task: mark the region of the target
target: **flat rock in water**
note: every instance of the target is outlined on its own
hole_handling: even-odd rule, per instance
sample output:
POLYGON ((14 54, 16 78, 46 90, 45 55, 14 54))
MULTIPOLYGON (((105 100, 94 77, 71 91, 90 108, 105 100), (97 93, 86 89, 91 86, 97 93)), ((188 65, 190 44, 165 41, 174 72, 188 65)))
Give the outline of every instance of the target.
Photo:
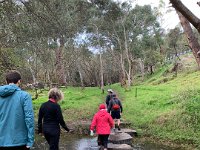
POLYGON ((127 144, 131 145, 132 139, 132 138, 129 134, 125 133, 111 133, 109 137, 109 142, 115 144, 127 144))
POLYGON ((137 136, 137 134, 136 130, 128 129, 121 129, 120 131, 118 130, 114 131, 117 133, 123 133, 123 132, 128 134, 132 136, 137 136))
MULTIPOLYGON (((127 128, 131 126, 131 124, 132 123, 128 122, 121 121, 120 126, 122 128, 127 128)), ((115 123, 115 125, 116 125, 116 124, 115 123)))
POLYGON ((133 149, 130 145, 124 144, 115 144, 109 143, 108 146, 108 150, 133 150, 133 149))

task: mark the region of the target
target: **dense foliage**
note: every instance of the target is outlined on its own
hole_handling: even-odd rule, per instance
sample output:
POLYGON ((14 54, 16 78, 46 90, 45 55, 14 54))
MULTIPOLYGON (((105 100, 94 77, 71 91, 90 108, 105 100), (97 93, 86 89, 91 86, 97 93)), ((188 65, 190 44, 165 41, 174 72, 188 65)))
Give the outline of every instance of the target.
MULTIPOLYGON (((165 36, 164 31, 160 26, 158 20, 159 16, 157 14, 158 9, 152 9, 150 5, 132 7, 132 5, 126 2, 122 3, 118 3, 110 0, 103 1, 57 0, 44 1, 42 0, 31 0, 27 1, 21 0, 9 0, 0 2, 0 54, 0 59, 1 75, 8 69, 19 69, 25 78, 24 83, 32 83, 41 82, 45 84, 50 84, 55 83, 63 85, 80 86, 103 86, 104 84, 120 82, 124 85, 130 86, 134 81, 135 76, 141 75, 144 79, 145 74, 154 73, 156 66, 164 63, 166 58, 174 53, 170 41, 176 42, 171 37, 173 36, 172 31, 165 36)), ((184 40, 180 37, 177 42, 184 46, 184 40)), ((177 46, 178 51, 185 51, 177 46)), ((1 84, 5 81, 1 78, 1 84)), ((179 28, 179 33, 183 32, 179 28)))

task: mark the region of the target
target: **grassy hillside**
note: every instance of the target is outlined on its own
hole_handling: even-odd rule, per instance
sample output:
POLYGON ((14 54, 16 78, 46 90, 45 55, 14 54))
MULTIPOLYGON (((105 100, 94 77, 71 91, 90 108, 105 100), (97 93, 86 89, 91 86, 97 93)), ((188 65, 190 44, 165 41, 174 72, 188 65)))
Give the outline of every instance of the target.
POLYGON ((134 126, 143 130, 142 132, 147 135, 154 136, 158 138, 170 140, 183 143, 193 144, 200 145, 200 86, 200 80, 199 78, 200 72, 195 72, 188 74, 182 74, 175 78, 167 82, 156 85, 152 82, 148 84, 137 86, 132 88, 130 92, 123 93, 123 91, 120 92, 124 99, 123 103, 125 110, 123 117, 132 122, 134 126), (136 87, 137 89, 137 97, 135 97, 136 87))
MULTIPOLYGON (((165 73, 167 68, 165 67, 160 70, 146 80, 146 81, 139 85, 131 87, 130 91, 125 91, 119 84, 115 84, 110 87, 106 87, 106 89, 111 88, 116 91, 123 104, 124 110, 122 117, 123 118, 132 123, 133 127, 140 131, 142 135, 155 137, 162 140, 168 140, 182 143, 195 145, 197 148, 200 144, 200 77, 200 71, 190 71, 189 73, 187 68, 179 73, 177 77, 170 73, 165 73)), ((77 88, 68 87, 70 88, 63 89, 65 95, 65 99, 60 104, 63 110, 64 115, 66 122, 77 121, 80 119, 90 120, 94 114, 98 109, 98 105, 104 101, 106 94, 101 94, 101 90, 98 88, 87 88, 84 90, 77 88)), ((34 101, 34 109, 37 117, 38 110, 41 104, 47 100, 47 92, 44 92, 40 95, 39 99, 34 101)))

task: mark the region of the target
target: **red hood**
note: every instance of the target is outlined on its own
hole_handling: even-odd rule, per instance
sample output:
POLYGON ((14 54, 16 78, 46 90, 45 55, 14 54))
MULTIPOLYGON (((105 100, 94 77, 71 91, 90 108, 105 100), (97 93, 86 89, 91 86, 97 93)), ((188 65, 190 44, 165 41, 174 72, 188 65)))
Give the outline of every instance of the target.
POLYGON ((106 109, 103 109, 99 110, 100 111, 96 114, 100 117, 105 117, 103 116, 107 115, 107 110, 106 109))
POLYGON ((97 134, 110 134, 110 129, 114 126, 114 122, 110 114, 108 113, 106 109, 102 109, 100 110, 95 114, 93 119, 92 122, 90 129, 93 130, 94 130, 94 129, 96 126, 96 130, 97 134))

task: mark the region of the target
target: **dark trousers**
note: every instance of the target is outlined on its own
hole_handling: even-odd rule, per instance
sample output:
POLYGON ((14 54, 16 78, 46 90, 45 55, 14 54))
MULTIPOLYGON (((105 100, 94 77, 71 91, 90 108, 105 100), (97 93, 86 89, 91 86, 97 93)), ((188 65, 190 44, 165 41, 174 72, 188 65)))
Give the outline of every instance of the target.
POLYGON ((60 134, 60 130, 54 129, 55 130, 45 131, 44 130, 44 134, 45 138, 47 141, 49 145, 49 150, 59 150, 59 142, 60 134))
POLYGON ((0 147, 0 150, 28 150, 30 149, 25 147, 27 146, 16 146, 14 147, 0 147))
POLYGON ((103 135, 99 134, 98 137, 98 145, 100 146, 104 146, 104 148, 107 148, 108 142, 108 140, 109 134, 103 135))

